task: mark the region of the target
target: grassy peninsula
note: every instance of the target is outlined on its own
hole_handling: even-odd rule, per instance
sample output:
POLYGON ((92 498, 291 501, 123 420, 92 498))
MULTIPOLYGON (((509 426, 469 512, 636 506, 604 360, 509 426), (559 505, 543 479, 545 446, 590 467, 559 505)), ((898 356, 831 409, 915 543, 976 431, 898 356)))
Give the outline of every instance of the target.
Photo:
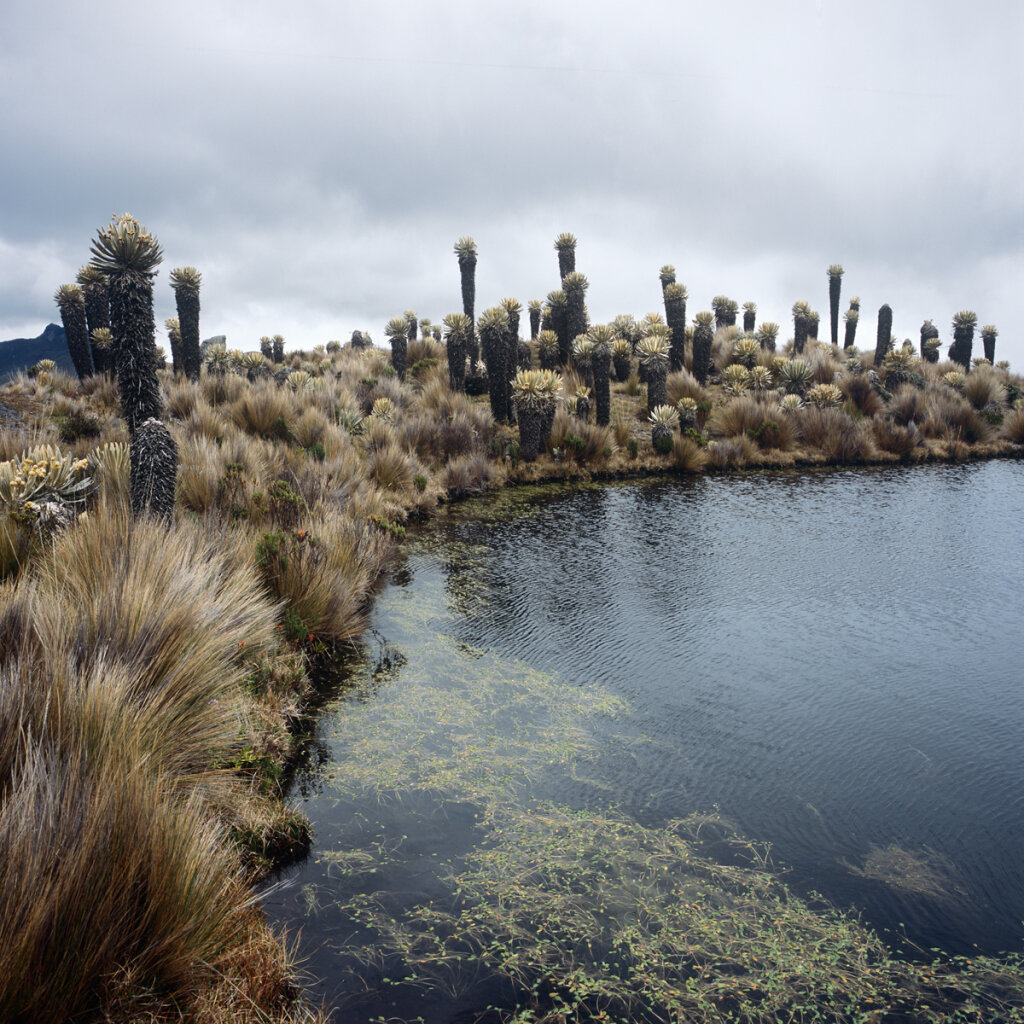
MULTIPOLYGON (((972 359, 973 313, 956 314, 951 362, 939 361, 935 333, 923 326, 920 347, 894 344, 882 314, 873 352, 855 348, 857 308, 847 312, 845 342, 817 340, 817 313, 797 302, 792 340, 781 345, 779 325, 755 323, 756 310, 720 296, 688 323, 685 290, 663 266, 664 311, 591 325, 571 234, 556 240, 561 288, 528 305, 530 340, 520 338, 521 304, 509 298, 475 316, 473 239, 456 243, 464 308, 436 325, 407 311, 386 324, 387 351, 364 335, 298 352, 269 336, 253 351, 199 350, 199 271, 187 266, 171 272, 180 316, 168 324, 172 363, 156 349, 151 298, 160 245, 129 217, 98 233, 82 286, 62 286, 58 295, 78 376, 42 362, 0 389, 0 1019, 14 1021, 295 1021, 323 1019, 304 1003, 286 941, 270 932, 253 897, 253 882, 309 846, 309 825, 280 799, 318 681, 344 644, 360 635, 374 586, 407 521, 451 500, 514 483, 579 478, 999 457, 1024 454, 1023 380, 994 359, 995 331, 984 328, 987 359, 972 359), (107 322, 88 323, 84 291, 103 285, 107 322)), ((793 898, 759 865, 715 869, 709 859, 700 886, 682 891, 652 876, 639 887, 673 934, 687 932, 682 896, 714 905, 705 941, 673 976, 658 972, 658 942, 647 932, 634 943, 650 972, 629 982, 583 973, 570 933, 509 967, 510 973, 552 969, 555 955, 588 983, 538 1007, 529 1020, 610 1019, 636 1005, 674 1020, 1021 1020, 1021 973, 1017 958, 904 965, 861 925, 793 898)), ((676 864, 701 856, 685 827, 667 848, 639 831, 620 852, 629 864, 676 864)), ((548 821, 529 842, 588 847, 590 823, 548 821)), ((573 894, 552 889, 552 902, 523 909, 557 931, 558 899, 573 905, 573 894)), ((485 922, 511 957, 522 921, 485 922)), ((830 267, 828 295, 838 301, 842 268, 830 267)), ((436 934, 436 956, 447 956, 447 935, 436 934)), ((624 834, 619 822, 592 825, 624 834)))

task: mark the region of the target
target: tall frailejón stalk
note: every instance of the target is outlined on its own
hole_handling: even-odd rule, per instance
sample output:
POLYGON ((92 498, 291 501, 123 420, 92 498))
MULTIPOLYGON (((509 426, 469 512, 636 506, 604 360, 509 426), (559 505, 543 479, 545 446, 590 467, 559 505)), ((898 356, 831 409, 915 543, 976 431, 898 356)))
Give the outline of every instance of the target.
POLYGON ((794 354, 799 355, 803 353, 806 345, 809 329, 811 309, 806 301, 797 301, 792 308, 792 313, 794 321, 794 354))
POLYGON ((171 317, 164 320, 171 349, 173 371, 176 376, 184 373, 181 345, 180 322, 178 317, 171 317))
POLYGON ((666 264, 661 267, 659 274, 659 278, 662 286, 663 296, 668 286, 676 282, 676 270, 674 266, 666 264))
POLYGON ((738 313, 738 305, 735 301, 722 295, 712 298, 712 309, 714 313, 715 327, 716 331, 722 328, 735 325, 738 313))
POLYGON ((695 317, 692 345, 693 352, 692 367, 693 374, 702 386, 707 384, 710 370, 715 317, 710 311, 703 311, 695 317))
POLYGON ((892 337, 892 310, 888 304, 884 304, 879 308, 876 337, 876 345, 873 363, 876 367, 882 365, 889 350, 892 337))
POLYGON ((592 343, 591 366, 593 375, 596 416, 596 425, 607 426, 610 422, 610 379, 611 347, 615 337, 615 330, 609 325, 595 325, 588 333, 588 337, 592 343))
POLYGON ((842 277, 845 269, 837 263, 828 267, 830 317, 831 339, 832 344, 838 346, 838 334, 839 312, 842 277))
POLYGON ((937 362, 940 345, 939 338, 939 330, 929 318, 923 322, 920 331, 920 351, 922 360, 933 363, 937 362))
POLYGON ((79 270, 76 281, 83 290, 87 325, 94 370, 98 373, 105 373, 113 369, 110 350, 97 349, 91 345, 91 340, 96 329, 110 329, 110 312, 108 286, 105 275, 91 264, 87 264, 79 270))
POLYGON ((984 349, 984 356, 993 366, 995 363, 995 348, 998 331, 994 325, 986 325, 981 328, 981 333, 984 349))
POLYGON ((389 338, 392 351, 392 366, 398 376, 399 380, 404 380, 407 367, 407 358, 409 323, 405 316, 392 317, 385 326, 384 330, 385 336, 389 338))
POLYGON ((755 331, 757 306, 753 301, 743 302, 743 331, 747 334, 751 334, 755 331))
POLYGON ((446 340, 450 388, 459 393, 465 390, 466 361, 469 339, 472 333, 472 325, 465 313, 453 313, 446 316, 443 322, 446 335, 446 340))
POLYGON ((953 330, 953 340, 948 353, 948 358, 962 366, 966 372, 970 370, 974 331, 977 324, 977 315, 971 310, 962 310, 954 315, 952 324, 953 330))
POLYGON ((588 326, 585 300, 589 282, 585 275, 576 271, 571 271, 564 278, 562 284, 566 299, 566 327, 569 338, 573 339, 586 333, 588 326))
POLYGON ((195 382, 199 380, 201 363, 200 348, 200 331, 199 327, 201 274, 194 266, 186 266, 173 269, 170 275, 170 282, 174 290, 181 336, 182 363, 185 375, 191 381, 195 382))
POLYGON ((542 301, 538 299, 531 299, 528 303, 530 330, 530 340, 535 341, 540 331, 541 317, 543 305, 542 301))
POLYGON ((808 338, 817 340, 820 321, 820 315, 817 311, 811 310, 808 316, 808 338))
POLYGON ((859 311, 855 309, 851 308, 844 315, 844 350, 854 347, 856 331, 859 318, 859 311))
POLYGON ((567 275, 575 271, 575 259, 577 240, 573 234, 564 231, 556 237, 554 244, 558 257, 560 280, 564 280, 567 275))
POLYGON ((647 407, 649 416, 658 407, 666 403, 666 380, 669 361, 669 340, 665 328, 655 329, 653 324, 638 344, 636 351, 640 364, 643 368, 647 386, 647 407))
MULTIPOLYGON (((469 318, 471 325, 475 323, 475 272, 477 261, 477 247, 473 237, 463 236, 455 244, 454 249, 460 269, 463 312, 469 318)), ((474 329, 471 333, 468 345, 468 353, 470 360, 471 372, 475 373, 479 352, 474 329)))
POLYGON ((508 345, 507 339, 508 321, 508 314, 500 305, 487 309, 482 313, 477 324, 480 340, 481 351, 487 371, 489 400, 492 415, 497 422, 506 422, 509 418, 509 411, 506 405, 507 384, 510 368, 507 361, 508 345))
POLYGON ((93 373, 93 369, 87 325, 85 304, 83 290, 76 284, 64 284, 57 289, 54 298, 60 312, 69 352, 77 375, 81 381, 93 373))
POLYGON ((116 373, 123 414, 132 436, 137 427, 150 418, 161 419, 162 403, 156 370, 157 360, 153 306, 153 278, 162 259, 162 251, 156 239, 131 215, 125 214, 114 218, 108 226, 99 230, 91 248, 94 264, 109 279, 111 326, 116 373))
POLYGON ((571 353, 572 336, 569 334, 567 313, 568 309, 566 294, 561 288, 548 293, 547 301, 550 312, 551 329, 556 335, 558 342, 559 363, 564 366, 568 363, 571 353))
POLYGON ((500 302, 508 317, 508 323, 506 329, 506 341, 507 347, 506 356, 507 364, 505 402, 505 408, 509 411, 510 418, 515 412, 515 407, 512 400, 511 380, 519 368, 519 326, 522 307, 516 298, 508 297, 500 302))
POLYGON ((675 372, 685 368, 685 344, 687 288, 678 282, 672 282, 663 289, 663 296, 666 322, 670 330, 670 372, 675 372))

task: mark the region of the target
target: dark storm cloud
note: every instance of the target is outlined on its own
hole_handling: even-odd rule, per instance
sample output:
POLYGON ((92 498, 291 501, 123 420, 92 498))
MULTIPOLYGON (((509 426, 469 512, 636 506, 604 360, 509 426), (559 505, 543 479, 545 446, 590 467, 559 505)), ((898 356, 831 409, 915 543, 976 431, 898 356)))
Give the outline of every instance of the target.
MULTIPOLYGON (((53 318, 52 291, 87 258, 89 240, 114 211, 129 209, 159 235, 168 257, 157 288, 159 316, 174 312, 165 270, 189 262, 204 270, 204 324, 244 346, 278 329, 299 344, 346 336, 353 327, 375 328, 404 307, 437 318, 460 304, 453 241, 470 233, 480 244, 478 302, 541 297, 558 284, 552 238, 563 229, 577 233, 594 317, 657 308, 659 265, 672 261, 690 288, 694 313, 719 292, 760 302, 762 317, 784 322, 795 298, 827 309, 825 267, 839 261, 848 269, 843 293, 860 291, 867 309, 891 302, 899 331, 912 332, 926 315, 942 324, 964 304, 1009 327, 1022 268, 1021 79, 1015 53, 1024 29, 1019 4, 990 0, 971 9, 943 0, 841 4, 823 0, 689 4, 413 2, 322 4, 178 5, 156 8, 108 0, 72 9, 43 2, 14 4, 0 49, 3 82, 14 101, 0 108, 5 153, 0 180, 7 202, 0 233, 0 331, 53 318)), ((1005 353, 1024 346, 1004 328, 1005 353)))

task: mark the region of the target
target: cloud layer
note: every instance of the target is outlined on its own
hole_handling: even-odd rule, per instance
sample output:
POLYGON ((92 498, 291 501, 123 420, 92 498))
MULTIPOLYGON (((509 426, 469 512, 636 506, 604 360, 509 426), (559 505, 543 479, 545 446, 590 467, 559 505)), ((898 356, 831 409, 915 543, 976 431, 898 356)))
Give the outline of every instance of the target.
POLYGON ((1024 343, 1013 320, 1024 269, 1020 41, 1024 36, 1024 8, 1014 0, 983 0, 970 11, 948 0, 867 0, 854 6, 823 0, 726 0, 699 4, 449 0, 324 3, 209 5, 188 0, 167 8, 107 0, 69 10, 51 0, 15 1, 0 47, 0 72, 12 101, 0 108, 5 216, 0 224, 0 337, 37 332, 57 315, 51 295, 87 259, 89 241, 115 211, 131 210, 161 239, 167 259, 157 283, 157 315, 174 314, 166 271, 186 262, 203 270, 203 333, 228 333, 231 345, 253 348, 260 334, 280 332, 294 345, 310 345, 366 328, 380 341, 383 322, 408 307, 436 320, 460 306, 453 242, 468 233, 479 243, 478 309, 509 296, 539 298, 558 285, 553 236, 566 229, 579 236, 578 265, 592 281, 588 301, 595 320, 659 307, 658 267, 674 263, 696 313, 717 293, 759 302, 759 317, 786 323, 792 301, 805 298, 827 318, 827 265, 844 264, 844 299, 859 293, 867 331, 881 302, 894 307, 896 336, 916 338, 922 318, 933 318, 948 342, 951 315, 966 306, 1000 327, 999 354, 1024 367, 1024 343))

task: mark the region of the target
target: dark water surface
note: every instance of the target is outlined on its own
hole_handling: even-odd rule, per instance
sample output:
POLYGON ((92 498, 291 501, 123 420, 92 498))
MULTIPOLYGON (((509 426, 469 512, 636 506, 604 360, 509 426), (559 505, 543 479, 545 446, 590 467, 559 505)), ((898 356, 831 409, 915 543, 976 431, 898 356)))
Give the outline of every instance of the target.
MULTIPOLYGON (((577 808, 613 807, 649 827, 712 805, 747 835, 772 844, 772 857, 797 892, 820 891, 836 906, 853 908, 894 943, 962 953, 1019 949, 1024 932, 1024 792, 1021 589, 1024 578, 1024 464, 997 462, 823 474, 706 478, 568 490, 516 492, 451 510, 415 538, 374 607, 372 636, 355 668, 356 691, 336 701, 322 723, 318 767, 303 777, 300 797, 317 830, 316 851, 265 900, 270 917, 301 929, 315 994, 343 1001, 355 987, 376 985, 373 968, 356 967, 342 947, 362 936, 348 900, 369 893, 394 909, 444 892, 444 865, 474 848, 490 808, 550 798, 577 808)), ((352 1020, 411 1014, 412 1006, 371 1002, 352 1020)), ((458 1003, 439 994, 417 1011, 439 1021, 458 1003)))

